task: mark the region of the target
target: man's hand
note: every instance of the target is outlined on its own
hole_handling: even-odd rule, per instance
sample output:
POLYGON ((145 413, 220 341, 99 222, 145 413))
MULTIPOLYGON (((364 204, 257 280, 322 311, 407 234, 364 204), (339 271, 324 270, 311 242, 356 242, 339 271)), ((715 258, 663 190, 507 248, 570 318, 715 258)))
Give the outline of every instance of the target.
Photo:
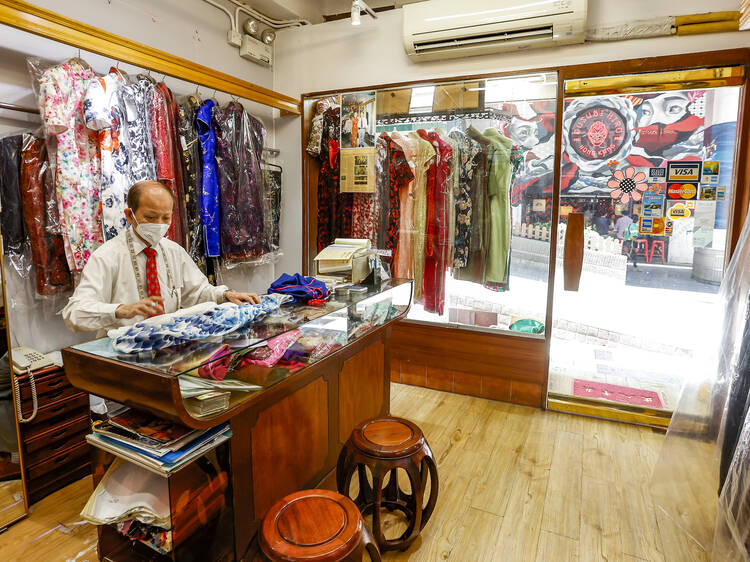
POLYGON ((163 298, 154 296, 133 303, 120 305, 115 311, 115 317, 119 319, 130 319, 136 316, 142 316, 147 317, 164 313, 163 303, 163 298))
POLYGON ((224 293, 225 299, 230 302, 237 305, 246 304, 260 304, 260 299, 258 295, 254 293, 246 293, 229 290, 224 293))

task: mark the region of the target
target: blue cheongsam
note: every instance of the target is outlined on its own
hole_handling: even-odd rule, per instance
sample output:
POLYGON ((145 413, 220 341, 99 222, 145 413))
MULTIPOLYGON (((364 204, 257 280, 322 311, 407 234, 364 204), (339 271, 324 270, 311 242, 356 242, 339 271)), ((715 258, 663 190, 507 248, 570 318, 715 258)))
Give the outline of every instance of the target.
POLYGON ((220 251, 219 191, 217 177, 215 157, 215 136, 212 126, 211 112, 215 104, 212 100, 207 100, 201 106, 196 115, 196 122, 202 153, 202 187, 200 200, 201 204, 201 211, 205 243, 205 253, 207 257, 219 257, 220 251))

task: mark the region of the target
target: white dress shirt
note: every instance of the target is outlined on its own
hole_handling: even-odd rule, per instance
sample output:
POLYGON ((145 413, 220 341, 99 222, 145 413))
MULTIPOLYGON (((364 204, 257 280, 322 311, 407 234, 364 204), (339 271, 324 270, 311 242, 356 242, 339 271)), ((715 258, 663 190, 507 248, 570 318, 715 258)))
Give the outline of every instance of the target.
MULTIPOLYGON (((100 336, 106 334, 106 330, 136 323, 144 319, 141 315, 130 319, 116 319, 115 310, 122 304, 130 304, 140 300, 139 292, 127 242, 128 229, 101 245, 91 256, 83 270, 80 282, 62 312, 65 323, 72 331, 99 331, 100 336)), ((213 286, 181 246, 164 237, 155 247, 157 272, 165 313, 172 312, 204 302, 225 302, 224 293, 228 290, 226 286, 213 286), (168 260, 172 278, 170 283, 164 259, 168 260)), ((133 246, 146 296, 146 256, 142 251, 147 245, 136 236, 132 234, 133 246)))

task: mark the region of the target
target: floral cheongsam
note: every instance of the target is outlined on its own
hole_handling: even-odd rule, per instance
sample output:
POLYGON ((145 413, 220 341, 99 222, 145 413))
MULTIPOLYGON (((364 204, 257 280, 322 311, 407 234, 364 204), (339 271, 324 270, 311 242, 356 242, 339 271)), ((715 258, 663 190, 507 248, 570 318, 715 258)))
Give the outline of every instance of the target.
POLYGON ((219 201, 218 184, 215 157, 215 147, 216 141, 212 123, 211 112, 216 103, 212 100, 207 100, 200 107, 196 116, 196 124, 202 152, 202 179, 200 199, 206 257, 216 257, 220 256, 219 201))
POLYGON ((200 199, 199 194, 202 188, 202 173, 201 150, 195 123, 195 117, 201 102, 194 96, 190 96, 182 100, 178 108, 178 127, 179 143, 182 154, 182 169, 186 215, 186 227, 188 239, 188 253, 201 270, 206 274, 206 263, 202 228, 200 199))
POLYGON ((471 191, 474 171, 479 163, 479 159, 481 155, 481 145, 476 141, 457 129, 450 133, 450 137, 456 141, 458 146, 458 156, 456 164, 457 169, 458 191, 455 201, 455 212, 456 216, 455 227, 454 251, 453 268, 459 268, 466 267, 469 259, 471 245, 472 215, 472 196, 471 191))
POLYGON ((126 126, 130 155, 130 181, 131 185, 140 181, 157 179, 156 166, 152 144, 149 103, 155 85, 150 81, 142 77, 137 82, 123 86, 121 93, 125 109, 126 126))
POLYGON ((130 187, 129 166, 129 152, 127 135, 124 128, 123 109, 120 94, 121 88, 126 85, 125 77, 116 68, 111 68, 109 74, 91 81, 88 87, 84 101, 84 120, 87 128, 98 132, 101 162, 101 194, 103 233, 105 241, 113 238, 127 227, 124 210, 127 206, 126 199, 130 187))
POLYGON ((103 242, 100 197, 100 156, 97 135, 85 127, 83 120, 83 101, 88 86, 95 77, 94 71, 77 59, 70 59, 64 63, 51 67, 44 71, 40 79, 39 89, 41 116, 47 134, 56 136, 57 146, 55 183, 59 207, 62 231, 66 241, 66 256, 71 270, 82 270, 92 252, 103 242))

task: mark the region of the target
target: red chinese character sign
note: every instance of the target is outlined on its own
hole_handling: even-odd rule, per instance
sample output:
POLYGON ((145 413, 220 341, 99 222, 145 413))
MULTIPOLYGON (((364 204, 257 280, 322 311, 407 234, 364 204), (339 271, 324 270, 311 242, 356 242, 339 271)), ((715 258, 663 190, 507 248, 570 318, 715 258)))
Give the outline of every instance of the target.
POLYGON ((569 132, 570 145, 576 153, 586 160, 601 160, 613 157, 620 151, 627 137, 627 127, 625 119, 617 110, 601 105, 596 105, 579 112, 574 119, 569 132))

